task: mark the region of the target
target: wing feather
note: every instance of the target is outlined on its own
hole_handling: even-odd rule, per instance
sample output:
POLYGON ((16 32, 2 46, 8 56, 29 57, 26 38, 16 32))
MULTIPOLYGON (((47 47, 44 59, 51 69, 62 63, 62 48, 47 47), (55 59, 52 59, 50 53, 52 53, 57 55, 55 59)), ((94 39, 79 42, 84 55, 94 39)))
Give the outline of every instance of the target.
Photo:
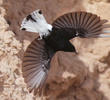
POLYGON ((53 55, 54 54, 52 49, 47 46, 44 40, 39 40, 36 38, 28 47, 24 55, 23 64, 22 70, 24 79, 30 92, 34 91, 38 92, 42 90, 41 89, 43 85, 44 84, 47 77, 50 66, 50 62, 53 55))
MULTIPOLYGON (((71 35, 73 34, 73 38, 75 35, 83 38, 90 37, 97 37, 100 36, 98 37, 102 36, 100 37, 104 36, 105 37, 104 35, 99 35, 102 34, 110 33, 110 30, 107 28, 110 28, 110 24, 105 24, 109 21, 105 19, 102 19, 98 16, 95 14, 90 13, 86 12, 71 12, 73 13, 68 13, 61 16, 54 21, 52 25, 53 25, 53 27, 58 29, 60 30, 65 29, 67 33, 68 32, 69 34, 67 35, 71 35), (73 32, 71 32, 71 34, 70 33, 70 29, 71 31, 73 30, 73 32), (62 21, 61 22, 61 23, 58 22, 62 21), (107 30, 104 30, 105 29, 107 30)), ((106 37, 109 37, 110 37, 109 35, 106 35, 106 37)))

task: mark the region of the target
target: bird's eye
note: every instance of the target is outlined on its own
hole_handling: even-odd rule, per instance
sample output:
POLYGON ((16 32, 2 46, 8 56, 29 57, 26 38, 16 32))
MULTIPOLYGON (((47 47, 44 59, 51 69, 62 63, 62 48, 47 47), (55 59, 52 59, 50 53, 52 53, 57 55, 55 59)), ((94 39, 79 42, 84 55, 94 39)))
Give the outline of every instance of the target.
POLYGON ((42 11, 40 10, 37 12, 40 14, 42 14, 42 11))

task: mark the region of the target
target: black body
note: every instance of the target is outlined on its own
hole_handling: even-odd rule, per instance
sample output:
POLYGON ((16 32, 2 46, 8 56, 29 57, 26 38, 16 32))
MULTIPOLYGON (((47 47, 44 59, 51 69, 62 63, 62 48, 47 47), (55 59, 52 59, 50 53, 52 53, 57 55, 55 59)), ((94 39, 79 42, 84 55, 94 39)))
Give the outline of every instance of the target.
POLYGON ((57 51, 73 52, 76 52, 75 47, 71 44, 69 40, 76 36, 75 34, 75 30, 73 29, 67 28, 61 29, 53 28, 51 32, 49 33, 51 34, 45 37, 42 38, 44 39, 46 44, 56 52, 57 51))

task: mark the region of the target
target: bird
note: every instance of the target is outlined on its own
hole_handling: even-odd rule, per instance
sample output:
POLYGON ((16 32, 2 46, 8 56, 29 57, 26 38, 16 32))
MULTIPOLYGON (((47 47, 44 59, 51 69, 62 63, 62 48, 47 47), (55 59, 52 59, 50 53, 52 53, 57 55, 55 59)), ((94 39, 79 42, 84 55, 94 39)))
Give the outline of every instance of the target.
POLYGON ((29 92, 39 93, 42 89, 45 83, 48 76, 49 70, 51 68, 50 64, 54 55, 59 51, 70 52, 76 53, 77 55, 77 51, 74 46, 69 40, 70 40, 76 37, 85 38, 101 38, 110 37, 109 33, 110 33, 109 27, 110 29, 110 24, 107 24, 108 20, 104 19, 101 19, 98 15, 90 13, 91 12, 81 11, 69 12, 62 15, 54 20, 52 24, 49 24, 46 20, 41 10, 39 9, 37 10, 36 10, 31 13, 24 18, 21 24, 21 28, 19 29, 26 31, 35 33, 39 34, 39 37, 35 38, 35 40, 31 42, 24 54, 22 66, 22 71, 25 83, 27 84, 27 88, 29 89, 29 92))

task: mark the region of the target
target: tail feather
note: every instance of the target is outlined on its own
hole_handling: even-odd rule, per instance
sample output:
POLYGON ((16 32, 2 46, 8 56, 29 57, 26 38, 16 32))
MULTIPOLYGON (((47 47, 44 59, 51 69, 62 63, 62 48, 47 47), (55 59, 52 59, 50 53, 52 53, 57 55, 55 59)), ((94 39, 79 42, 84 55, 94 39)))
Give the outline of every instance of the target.
POLYGON ((109 34, 105 36, 106 35, 100 35, 103 34, 110 33, 110 30, 109 29, 105 31, 102 31, 106 28, 110 28, 110 24, 105 24, 109 21, 105 19, 99 19, 101 18, 96 15, 91 13, 83 12, 71 12, 73 13, 69 13, 65 14, 62 16, 58 18, 54 21, 52 25, 54 26, 52 27, 59 29, 59 30, 64 29, 69 29, 67 28, 71 29, 67 32, 69 33, 70 30, 75 30, 75 32, 73 31, 74 32, 69 35, 73 34, 73 36, 75 36, 74 34, 76 34, 76 36, 83 37, 81 38, 92 37, 109 37, 109 34))
POLYGON ((29 46, 26 51, 24 55, 23 64, 22 70, 24 79, 27 84, 27 86, 30 92, 34 91, 38 92, 42 90, 41 89, 43 85, 44 84, 47 77, 50 66, 50 62, 52 57, 54 53, 53 53, 52 49, 48 48, 48 46, 46 45, 44 40, 41 40, 35 39, 29 46))
POLYGON ((42 10, 37 10, 35 11, 30 14, 25 18, 24 19, 22 22, 21 26, 21 30, 23 30, 31 32, 39 33, 40 37, 41 39, 43 35, 47 35, 46 36, 50 33, 48 32, 52 30, 52 26, 46 22, 46 21, 41 11, 42 10))

